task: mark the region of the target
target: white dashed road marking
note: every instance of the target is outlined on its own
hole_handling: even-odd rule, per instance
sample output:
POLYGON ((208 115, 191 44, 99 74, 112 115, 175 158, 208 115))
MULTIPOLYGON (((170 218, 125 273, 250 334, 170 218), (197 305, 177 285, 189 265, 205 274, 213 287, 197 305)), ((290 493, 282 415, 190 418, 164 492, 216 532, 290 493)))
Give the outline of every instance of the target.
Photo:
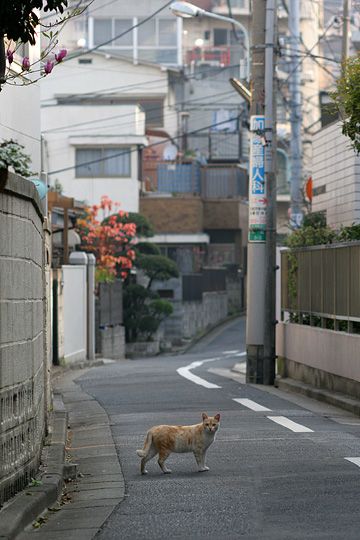
POLYGON ((228 351, 223 351, 222 355, 223 353, 223 355, 234 354, 239 353, 239 350, 232 350, 228 351))
POLYGON ((270 411, 272 410, 259 404, 249 399, 245 398, 242 399, 238 398, 233 398, 234 401, 254 411, 270 411))
POLYGON ((191 370, 196 368, 207 362, 212 362, 221 359, 221 357, 212 358, 200 361, 196 361, 192 363, 187 366, 183 367, 177 369, 177 373, 181 376, 189 380, 194 383, 210 389, 219 388, 222 387, 212 383, 192 373, 191 370))
POLYGON ((266 417, 278 424, 291 430, 291 431, 300 433, 303 432, 313 432, 313 430, 295 422, 283 416, 268 416, 266 417))
POLYGON ((359 468, 360 466, 360 457, 348 457, 344 458, 344 459, 358 466, 359 468))

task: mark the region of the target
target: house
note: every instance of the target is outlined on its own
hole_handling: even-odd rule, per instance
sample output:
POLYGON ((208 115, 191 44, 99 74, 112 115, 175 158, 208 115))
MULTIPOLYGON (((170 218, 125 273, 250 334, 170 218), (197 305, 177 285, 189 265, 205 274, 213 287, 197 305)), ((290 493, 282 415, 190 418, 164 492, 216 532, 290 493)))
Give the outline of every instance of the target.
POLYGON ((104 194, 121 203, 124 210, 137 212, 139 207, 139 191, 141 176, 140 150, 149 143, 145 130, 155 127, 166 128, 165 136, 175 130, 176 116, 164 119, 164 107, 173 97, 169 89, 169 76, 167 70, 152 64, 135 64, 127 58, 121 58, 100 52, 93 52, 80 57, 76 56, 60 66, 54 76, 42 82, 42 115, 43 155, 49 171, 50 184, 61 183, 64 194, 95 205, 104 194))
POLYGON ((351 146, 349 139, 342 134, 341 124, 337 120, 321 129, 313 136, 314 161, 313 176, 313 189, 312 212, 323 212, 326 216, 326 221, 329 226, 337 228, 343 225, 349 226, 355 223, 360 223, 360 158, 351 146))

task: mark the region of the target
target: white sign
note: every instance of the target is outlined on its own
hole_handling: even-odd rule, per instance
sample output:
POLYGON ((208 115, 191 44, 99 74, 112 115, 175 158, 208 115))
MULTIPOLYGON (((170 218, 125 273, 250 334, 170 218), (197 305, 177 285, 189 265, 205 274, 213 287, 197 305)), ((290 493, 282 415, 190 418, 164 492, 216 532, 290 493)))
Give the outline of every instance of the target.
POLYGON ((264 242, 266 233, 266 222, 267 200, 265 170, 265 148, 264 144, 265 136, 265 116, 255 115, 250 117, 250 155, 249 178, 249 241, 256 242, 264 242))

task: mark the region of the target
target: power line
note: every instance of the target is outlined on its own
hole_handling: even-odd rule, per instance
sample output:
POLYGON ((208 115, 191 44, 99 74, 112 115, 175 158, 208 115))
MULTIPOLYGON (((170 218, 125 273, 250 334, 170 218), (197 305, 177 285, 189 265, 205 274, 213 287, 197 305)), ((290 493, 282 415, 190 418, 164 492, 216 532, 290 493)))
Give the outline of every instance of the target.
MULTIPOLYGON (((241 115, 244 109, 241 105, 237 104, 231 104, 230 108, 229 105, 227 110, 231 110, 231 113, 241 115)), ((59 147, 54 150, 53 144, 56 140, 52 140, 52 149, 51 151, 52 155, 56 153, 57 155, 67 153, 62 142, 59 147)), ((201 120, 200 115, 203 115, 203 110, 195 109, 192 115, 192 120, 201 120), (194 114, 199 115, 199 118, 195 117, 194 114)), ((118 126, 119 124, 118 122, 114 124, 109 124, 105 126, 102 126, 102 129, 105 130, 114 126, 118 126)), ((169 117, 177 115, 179 113, 174 111, 174 112, 166 116, 166 119, 169 120, 169 117)), ((98 127, 94 127, 92 128, 86 128, 87 135, 91 130, 98 129, 98 127)), ((209 103, 209 105, 218 103, 222 104, 223 102, 219 100, 209 103)), ((74 133, 78 134, 85 129, 81 130, 78 130, 74 133)), ((161 127, 157 128, 155 125, 152 129, 164 129, 161 127)), ((214 112, 214 109, 207 109, 211 112, 214 112)), ((121 136, 124 137, 127 135, 123 133, 121 136)), ((49 139, 44 139, 49 142, 49 139)), ((175 138, 169 137, 171 139, 175 138)), ((124 127, 124 124, 121 125, 124 127)), ((234 93, 230 91, 230 93, 234 93)), ((93 135, 89 134, 91 136, 93 135)))
MULTIPOLYGON (((281 82, 283 87, 288 82, 290 78, 297 70, 302 64, 304 61, 306 57, 311 57, 311 54, 314 48, 317 46, 334 23, 332 22, 325 30, 314 45, 308 50, 307 50, 306 54, 296 65, 293 70, 291 70, 288 76, 285 81, 281 82)), ((322 68, 324 68, 321 63, 319 63, 322 68)))
MULTIPOLYGON (((144 86, 151 85, 157 82, 164 82, 164 78, 147 81, 134 83, 130 85, 126 85, 107 88, 95 91, 87 92, 79 94, 71 94, 65 95, 66 99, 70 99, 72 98, 77 99, 81 98, 85 96, 94 97, 105 95, 111 95, 112 93, 116 93, 120 90, 127 90, 132 88, 141 86, 143 88, 144 86)), ((219 68, 215 67, 211 67, 202 71, 199 73, 195 73, 191 75, 185 75, 186 80, 190 80, 195 79, 198 77, 207 77, 214 72, 214 78, 218 75, 222 75, 223 71, 231 68, 238 67, 238 63, 225 66, 219 72, 219 68)), ((41 102, 50 101, 57 98, 47 98, 41 102)), ((43 105, 43 107, 50 106, 57 106, 60 104, 56 103, 56 104, 43 105)))
MULTIPOLYGON (((101 158, 87 162, 57 170, 47 172, 48 176, 65 172, 89 165, 110 160, 124 155, 131 154, 138 150, 136 149, 129 150, 112 155, 112 156, 101 158)), ((238 120, 239 116, 237 116, 223 121, 211 124, 207 126, 202 127, 187 133, 188 136, 193 135, 199 132, 210 129, 217 126, 221 125, 226 124, 232 121, 238 120)), ((183 134, 177 136, 165 138, 158 142, 149 145, 144 148, 150 148, 158 146, 164 144, 164 142, 174 141, 183 137, 183 134)))
POLYGON ((134 25, 130 27, 126 30, 115 36, 85 51, 80 52, 76 54, 69 55, 64 61, 70 60, 97 50, 102 47, 124 36, 133 30, 139 27, 147 22, 153 18, 162 11, 172 4, 172 0, 171 0, 165 4, 160 8, 134 25))
MULTIPOLYGON (((71 124, 69 124, 52 129, 44 130, 43 133, 51 133, 61 131, 66 131, 70 128, 80 127, 86 125, 90 125, 109 120, 112 120, 116 118, 123 118, 133 116, 133 113, 124 113, 126 114, 114 115, 104 118, 71 124)), ((186 104, 204 100, 204 96, 188 100, 180 101, 175 103, 170 107, 173 108, 186 104)), ((206 98, 218 97, 223 96, 232 95, 234 91, 230 90, 229 91, 217 93, 206 96, 206 98)), ((158 107, 153 107, 146 110, 146 112, 152 112, 158 110, 158 107)))

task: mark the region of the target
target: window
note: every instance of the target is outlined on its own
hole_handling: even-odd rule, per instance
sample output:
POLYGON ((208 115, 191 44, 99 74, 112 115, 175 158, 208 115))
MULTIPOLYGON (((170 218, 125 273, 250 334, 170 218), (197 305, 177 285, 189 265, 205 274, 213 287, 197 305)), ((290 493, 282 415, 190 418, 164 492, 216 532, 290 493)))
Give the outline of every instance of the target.
POLYGON ((91 148, 76 148, 76 177, 131 177, 131 149, 128 147, 93 147, 91 148))
POLYGON ((158 42, 159 46, 177 46, 177 31, 176 22, 175 18, 171 19, 158 19, 158 42))
MULTIPOLYGON (((151 19, 146 22, 138 27, 138 46, 152 46, 156 45, 156 19, 151 19)), ((139 23, 141 23, 143 19, 139 19, 139 23)))
MULTIPOLYGON (((132 19, 115 19, 114 24, 114 36, 117 36, 129 30, 133 25, 132 19)), ((115 40, 114 43, 115 46, 132 46, 133 39, 132 35, 132 31, 129 31, 122 37, 115 40)))
POLYGON ((218 46, 227 45, 228 43, 228 29, 216 28, 214 30, 214 46, 218 46))
POLYGON ((112 19, 94 19, 94 45, 96 46, 100 45, 113 37, 112 34, 112 19))
POLYGON ((169 64, 177 64, 178 58, 178 52, 177 48, 178 44, 177 36, 178 32, 178 25, 176 17, 166 18, 155 18, 146 20, 136 17, 132 18, 93 18, 89 26, 90 38, 90 45, 95 46, 100 46, 105 43, 104 48, 111 49, 120 48, 122 55, 131 55, 135 59, 156 63, 169 64), (125 35, 119 38, 115 39, 115 37, 127 31, 125 35), (138 24, 136 31, 130 29, 138 24))

